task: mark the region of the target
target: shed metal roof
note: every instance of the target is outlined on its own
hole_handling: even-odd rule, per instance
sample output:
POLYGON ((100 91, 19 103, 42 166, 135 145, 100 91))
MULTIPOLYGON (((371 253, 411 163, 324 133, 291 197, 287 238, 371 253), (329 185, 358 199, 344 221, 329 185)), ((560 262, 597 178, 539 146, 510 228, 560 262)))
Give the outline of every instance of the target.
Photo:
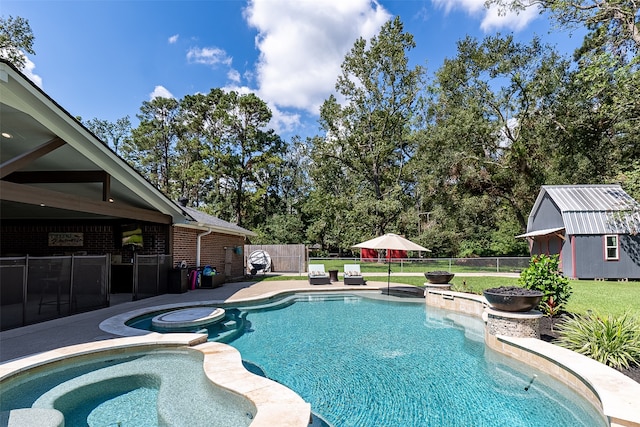
POLYGON ((567 235, 586 234, 620 234, 635 233, 640 231, 640 213, 638 209, 638 203, 618 185, 565 185, 561 186, 543 186, 532 212, 534 212, 546 193, 561 211, 563 221, 567 235))
POLYGON ((565 186, 542 186, 543 190, 547 192, 563 213, 568 212, 616 211, 623 211, 632 209, 637 202, 630 196, 618 185, 569 185, 565 186))

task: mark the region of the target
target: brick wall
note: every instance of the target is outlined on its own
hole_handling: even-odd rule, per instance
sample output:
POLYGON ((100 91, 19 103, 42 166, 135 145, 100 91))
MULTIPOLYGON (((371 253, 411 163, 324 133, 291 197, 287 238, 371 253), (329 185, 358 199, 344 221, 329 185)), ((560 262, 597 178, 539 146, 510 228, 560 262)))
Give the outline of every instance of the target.
MULTIPOLYGON (((7 256, 15 255, 46 256, 84 252, 90 255, 100 255, 108 253, 129 258, 133 257, 133 249, 129 247, 121 248, 117 244, 119 224, 112 221, 76 221, 72 223, 64 221, 3 221, 0 227, 0 256, 7 256), (83 233, 83 244, 79 246, 49 246, 49 233, 64 233, 83 233)), ((168 226, 140 222, 143 233, 144 248, 135 250, 138 254, 147 255, 168 253, 169 245, 168 239, 169 233, 168 226)))
MULTIPOLYGON (((214 233, 201 237, 201 243, 200 266, 209 265, 221 273, 225 273, 225 259, 227 250, 224 248, 229 248, 231 260, 231 273, 230 277, 242 277, 245 273, 244 258, 242 253, 237 253, 232 249, 238 247, 242 248, 244 244, 244 237, 218 233, 214 233)), ((204 232, 201 230, 195 230, 182 227, 173 227, 173 257, 174 263, 179 263, 184 259, 189 267, 196 267, 197 241, 197 236, 204 232)))

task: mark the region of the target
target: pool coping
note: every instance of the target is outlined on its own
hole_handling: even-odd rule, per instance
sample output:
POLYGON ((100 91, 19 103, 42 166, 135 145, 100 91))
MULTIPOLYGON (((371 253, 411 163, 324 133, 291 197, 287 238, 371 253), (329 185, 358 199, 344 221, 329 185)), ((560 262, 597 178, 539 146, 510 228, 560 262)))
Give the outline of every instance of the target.
MULTIPOLYGON (((499 335, 492 338, 485 332, 485 345, 503 354, 543 371, 572 388, 603 413, 611 427, 640 427, 640 384, 616 370, 606 365, 578 353, 535 338, 518 338, 499 335)), ((425 300, 428 305, 481 317, 489 305, 484 296, 459 292, 425 289, 425 300)))
MULTIPOLYGON (((638 399, 633 400, 631 396, 640 396, 640 384, 611 368, 576 353, 537 339, 516 339, 498 335, 497 340, 515 358, 532 366, 535 359, 544 359, 557 370, 565 373, 555 372, 559 376, 564 375, 574 378, 597 397, 603 414, 607 417, 611 426, 640 427, 640 411, 633 406, 640 406, 638 399), (527 356, 523 358, 515 357, 516 352, 524 352, 527 356), (582 363, 582 358, 588 359, 582 363)), ((262 290, 256 295, 235 295, 222 299, 199 300, 157 305, 131 310, 104 320, 100 324, 100 329, 114 319, 124 315, 130 319, 132 313, 144 314, 161 309, 181 308, 201 305, 247 303, 265 301, 288 293, 333 292, 339 293, 344 292, 372 291, 371 295, 380 294, 387 287, 387 283, 369 281, 366 286, 337 286, 307 287, 302 280, 297 283, 288 282, 285 289, 276 289, 262 290)), ((141 349, 143 345, 167 345, 179 335, 187 336, 191 346, 199 346, 202 339, 191 334, 158 334, 127 327, 129 330, 116 331, 107 328, 107 331, 120 336, 122 332, 130 334, 124 338, 110 338, 105 341, 95 341, 53 349, 46 352, 11 360, 0 364, 0 381, 4 378, 3 372, 9 365, 22 363, 26 360, 42 360, 43 355, 51 353, 59 360, 72 356, 67 349, 78 349, 83 354, 91 353, 92 346, 106 346, 110 342, 116 340, 131 340, 121 341, 123 348, 134 344, 136 339, 148 339, 151 344, 140 344, 141 349)), ((459 292, 425 289, 426 304, 479 317, 488 305, 483 296, 459 292), (450 305, 454 304, 461 305, 464 309, 458 310, 436 304, 429 304, 429 298, 439 294, 438 299, 450 305)), ((272 402, 269 410, 274 416, 270 424, 251 424, 251 427, 266 425, 280 425, 287 426, 280 423, 283 415, 291 412, 288 404, 280 407, 272 402), (273 419, 279 421, 273 424, 273 419)), ((303 424, 289 424, 293 426, 307 426, 309 421, 308 417, 303 424)), ((10 336, 15 336, 18 331, 10 332, 10 336)), ((552 375, 545 366, 542 370, 552 375)), ((274 287, 279 284, 274 281, 270 286, 274 287)), ((565 383, 561 377, 555 377, 565 383)), ((399 300, 407 301, 406 297, 399 300)))
MULTIPOLYGON (((0 365, 0 382, 30 370, 70 359, 93 355, 122 355, 150 349, 190 348, 204 353, 203 371, 212 383, 219 387, 246 398, 256 406, 256 413, 250 425, 252 427, 270 427, 276 425, 284 427, 299 427, 308 426, 311 415, 311 405, 290 389, 270 379, 253 374, 244 368, 239 351, 229 345, 213 342, 207 342, 207 334, 185 333, 162 334, 153 332, 142 336, 116 338, 109 340, 74 345, 11 361, 0 365)), ((23 426, 33 425, 28 423, 23 426)))

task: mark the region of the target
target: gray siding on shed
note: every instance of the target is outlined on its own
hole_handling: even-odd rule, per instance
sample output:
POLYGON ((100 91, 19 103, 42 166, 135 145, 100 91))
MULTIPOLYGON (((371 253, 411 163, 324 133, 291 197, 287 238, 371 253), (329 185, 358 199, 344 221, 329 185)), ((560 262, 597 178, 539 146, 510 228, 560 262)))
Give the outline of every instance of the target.
POLYGON ((636 233, 640 228, 640 212, 632 210, 637 203, 617 185, 571 185, 567 186, 543 186, 528 219, 527 233, 538 231, 551 230, 563 227, 566 240, 559 239, 557 232, 532 237, 531 254, 559 254, 563 273, 570 277, 584 279, 602 278, 607 279, 640 279, 640 238, 636 233), (616 234, 620 241, 618 261, 606 261, 604 251, 604 237, 608 234, 616 234))
POLYGON ((537 230, 548 229, 560 227, 564 227, 564 225, 561 211, 549 196, 547 193, 543 197, 536 210, 530 214, 528 222, 528 231, 537 230))
MULTIPOLYGON (((620 235, 619 237, 620 241, 619 260, 615 261, 609 261, 605 260, 604 251, 604 235, 576 235, 574 238, 574 247, 576 263, 575 271, 576 277, 584 279, 640 279, 640 255, 638 252, 640 248, 640 236, 620 235)), ((570 272, 565 269, 565 274, 570 272)))

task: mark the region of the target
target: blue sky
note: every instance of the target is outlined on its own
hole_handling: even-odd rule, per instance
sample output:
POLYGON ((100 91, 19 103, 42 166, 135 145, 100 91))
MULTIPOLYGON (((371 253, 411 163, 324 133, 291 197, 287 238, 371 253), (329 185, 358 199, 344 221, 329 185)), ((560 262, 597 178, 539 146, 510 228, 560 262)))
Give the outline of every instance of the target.
POLYGON ((269 104, 274 114, 271 126, 287 140, 293 135, 309 136, 318 133, 318 107, 333 92, 340 65, 357 37, 371 38, 384 22, 395 16, 400 16, 406 31, 414 35, 417 46, 409 55, 413 65, 426 65, 429 75, 438 70, 445 57, 456 56, 456 42, 469 35, 481 39, 487 35, 513 33, 518 40, 528 42, 535 34, 567 54, 580 44, 581 37, 567 31, 553 30, 544 16, 533 10, 523 14, 499 16, 496 11, 483 9, 484 0, 284 0, 1 0, 0 12, 3 17, 18 16, 28 19, 35 37, 35 55, 30 55, 25 72, 49 95, 72 114, 86 119, 97 118, 111 121, 129 115, 134 125, 142 102, 157 96, 181 98, 187 94, 206 93, 217 87, 255 93, 269 104))

